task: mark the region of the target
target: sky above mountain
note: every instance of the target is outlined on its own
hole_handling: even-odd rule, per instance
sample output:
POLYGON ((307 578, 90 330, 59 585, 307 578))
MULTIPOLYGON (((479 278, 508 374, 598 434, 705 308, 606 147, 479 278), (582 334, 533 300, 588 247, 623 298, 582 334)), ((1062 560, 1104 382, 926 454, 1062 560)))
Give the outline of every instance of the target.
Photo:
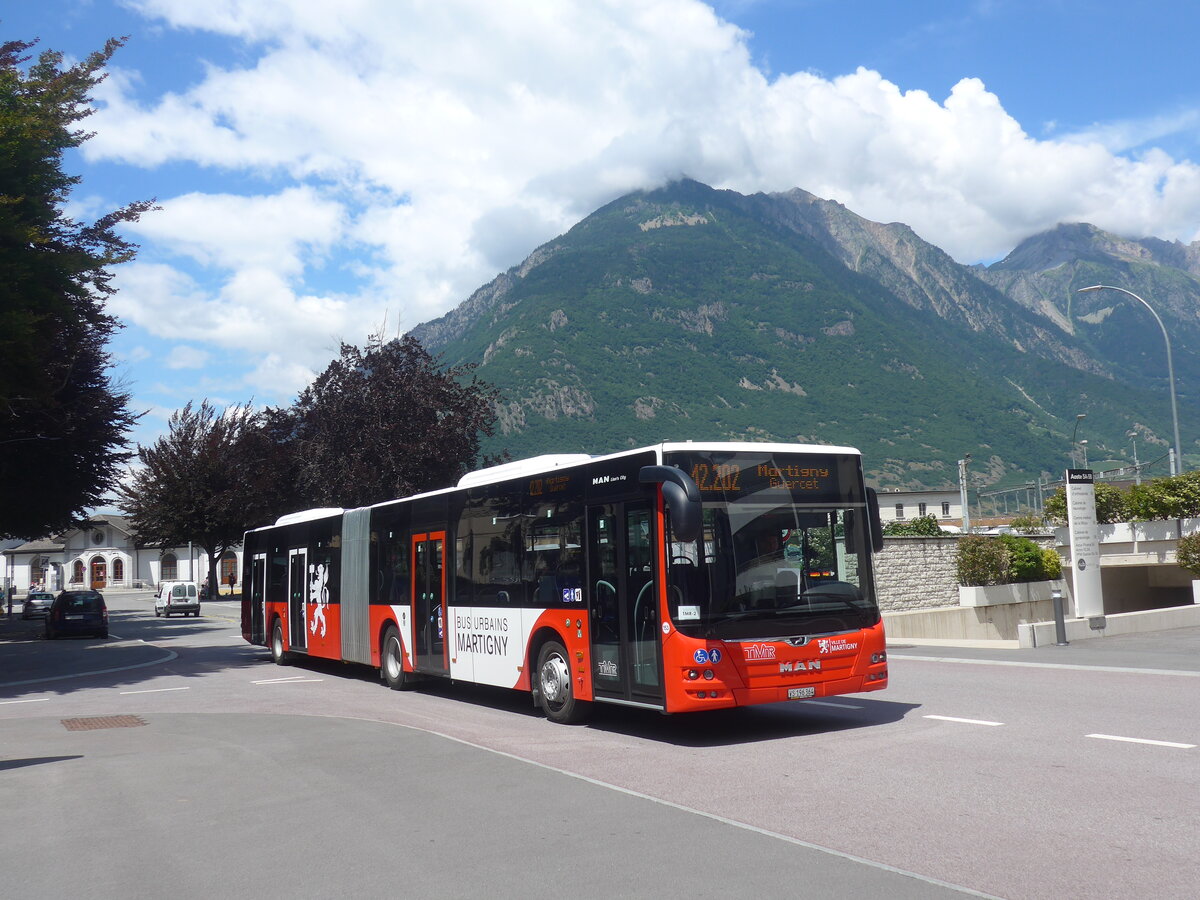
POLYGON ((83 179, 69 212, 87 220, 133 200, 155 197, 161 207, 130 230, 142 248, 138 261, 120 268, 112 308, 127 325, 112 347, 138 408, 149 410, 136 437, 147 441, 186 401, 285 403, 336 354, 339 341, 359 343, 370 333, 394 335, 436 316, 601 205, 622 194, 684 176, 745 193, 802 188, 877 221, 902 221, 964 263, 995 260, 1023 238, 1063 222, 1086 221, 1126 236, 1200 239, 1200 80, 1191 41, 1200 28, 1200 9, 1182 3, 1063 0, 859 0, 338 0, 2 0, 0 18, 5 39, 34 39, 77 60, 113 36, 129 35, 95 97, 94 136, 68 163, 83 179))

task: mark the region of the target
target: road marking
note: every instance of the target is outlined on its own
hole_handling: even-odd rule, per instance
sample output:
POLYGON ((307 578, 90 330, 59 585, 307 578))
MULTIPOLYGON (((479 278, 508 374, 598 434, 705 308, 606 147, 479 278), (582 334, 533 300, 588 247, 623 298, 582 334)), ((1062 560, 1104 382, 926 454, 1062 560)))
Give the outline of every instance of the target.
POLYGON ((158 689, 149 689, 133 691, 121 691, 119 695, 144 694, 162 692, 183 691, 190 690, 190 686, 185 686, 183 687, 178 687, 158 689))
POLYGON ((1002 660, 970 659, 938 656, 911 655, 889 650, 889 658, 902 660, 989 666, 1052 669, 1091 672, 1101 672, 1192 677, 1200 677, 1200 671, 1109 666, 1049 663, 1002 660))
POLYGON ((813 705, 837 708, 846 709, 860 709, 864 708, 863 706, 854 704, 832 702, 828 701, 808 700, 805 705, 813 705))
POLYGON ((0 701, 0 705, 4 705, 20 703, 39 702, 45 702, 51 698, 31 698, 29 699, 14 700, 4 701, 0 701))
POLYGON ((924 718, 957 723, 996 727, 1005 725, 1001 722, 935 715, 926 715, 924 718))
POLYGON ((253 681, 252 684, 260 685, 275 684, 290 684, 297 683, 320 682, 324 679, 314 678, 307 678, 300 676, 289 677, 267 680, 253 681))
POLYGON ((1086 737, 1105 740, 1142 744, 1180 749, 1193 749, 1198 745, 1183 743, 1111 735, 1101 734, 1088 734, 1086 737))

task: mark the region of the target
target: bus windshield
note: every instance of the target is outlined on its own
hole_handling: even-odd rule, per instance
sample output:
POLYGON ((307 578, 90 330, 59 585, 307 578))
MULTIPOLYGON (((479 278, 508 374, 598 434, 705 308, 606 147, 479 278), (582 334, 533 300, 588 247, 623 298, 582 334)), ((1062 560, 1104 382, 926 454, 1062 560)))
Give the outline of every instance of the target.
POLYGON ((870 566, 868 517, 856 458, 831 456, 818 461, 803 457, 789 460, 713 460, 692 464, 693 478, 710 478, 708 488, 700 482, 704 525, 696 541, 677 541, 668 529, 668 594, 671 618, 682 633, 702 638, 756 640, 838 633, 870 627, 879 621, 870 566), (711 477, 724 478, 717 491, 711 477))

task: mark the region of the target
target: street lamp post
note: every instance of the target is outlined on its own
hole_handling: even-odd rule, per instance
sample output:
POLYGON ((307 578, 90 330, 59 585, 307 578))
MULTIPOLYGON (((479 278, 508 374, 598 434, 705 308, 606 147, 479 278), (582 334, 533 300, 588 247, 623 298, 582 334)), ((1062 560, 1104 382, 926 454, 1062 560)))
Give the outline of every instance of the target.
POLYGON ((1130 291, 1123 288, 1107 285, 1094 285, 1077 290, 1077 292, 1092 292, 1105 289, 1117 291, 1132 297, 1148 309, 1160 328, 1165 341, 1174 432, 1174 457, 1171 463, 1171 475, 1179 474, 1182 463, 1181 448, 1171 345, 1167 331, 1159 315, 1147 301, 1130 291))
POLYGON ((1077 466, 1078 462, 1076 452, 1076 437, 1079 424, 1082 419, 1086 418, 1086 414, 1080 414, 1076 415, 1071 441, 1071 462, 1072 466, 1077 466))
POLYGON ((1137 454, 1136 439, 1137 435, 1137 431, 1131 431, 1126 434, 1132 439, 1135 482, 1137 485, 1141 485, 1140 467, 1137 454))
POLYGON ((1082 453, 1083 466, 1084 470, 1088 468, 1088 463, 1087 450, 1088 440, 1084 439, 1079 442, 1082 453))

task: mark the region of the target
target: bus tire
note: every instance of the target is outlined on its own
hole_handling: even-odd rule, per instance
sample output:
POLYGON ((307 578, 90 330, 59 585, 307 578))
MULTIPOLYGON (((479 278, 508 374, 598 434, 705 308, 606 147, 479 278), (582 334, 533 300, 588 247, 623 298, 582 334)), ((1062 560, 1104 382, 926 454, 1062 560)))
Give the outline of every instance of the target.
POLYGON ((273 625, 270 643, 270 651, 273 662, 279 665, 288 665, 289 661, 288 654, 284 649, 282 624, 280 619, 276 618, 273 625))
POLYGON ((398 630, 394 626, 390 626, 385 633, 381 648, 381 673, 384 681, 391 690, 403 690, 410 689, 414 686, 415 676, 404 671, 404 658, 403 649, 398 630))
POLYGON ((577 699, 574 692, 569 659, 566 649, 557 640, 548 640, 540 648, 536 670, 538 696, 541 707, 550 720, 562 724, 575 724, 583 721, 590 712, 591 704, 577 699))

